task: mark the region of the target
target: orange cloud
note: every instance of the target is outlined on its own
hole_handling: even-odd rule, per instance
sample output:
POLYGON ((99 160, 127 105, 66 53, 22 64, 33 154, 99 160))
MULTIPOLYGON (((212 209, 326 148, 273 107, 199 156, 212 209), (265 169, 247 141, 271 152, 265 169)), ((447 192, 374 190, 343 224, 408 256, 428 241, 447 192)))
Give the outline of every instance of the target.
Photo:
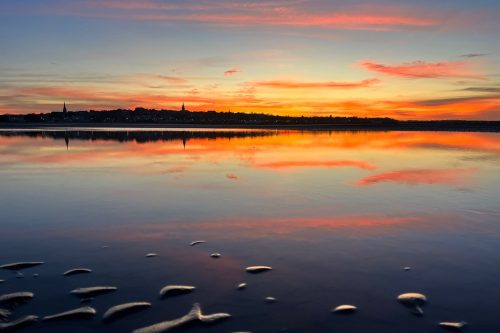
POLYGON ((254 86, 261 87, 275 88, 292 89, 323 88, 346 89, 365 88, 381 82, 380 79, 373 78, 355 82, 336 82, 332 81, 328 82, 310 82, 288 81, 282 81, 278 80, 272 81, 260 81, 249 83, 254 86))
POLYGON ((322 167, 326 168, 343 167, 354 167, 366 170, 372 170, 376 168, 375 166, 369 163, 363 161, 347 160, 332 160, 328 161, 282 161, 262 163, 258 163, 254 166, 262 168, 280 169, 289 168, 301 168, 322 167))
POLYGON ((483 76, 472 69, 469 63, 462 61, 458 61, 438 62, 434 63, 422 61, 418 61, 396 65, 387 65, 366 61, 361 61, 360 66, 369 70, 387 75, 408 78, 459 78, 484 79, 484 76, 483 76))
POLYGON ((225 77, 226 76, 231 76, 241 72, 241 70, 237 69, 231 69, 224 72, 225 77))
MULTIPOLYGON (((443 120, 447 119, 454 120, 500 120, 500 96, 493 94, 488 95, 482 94, 481 95, 444 98, 418 99, 398 99, 390 100, 386 99, 360 100, 321 101, 315 100, 306 102, 308 106, 313 109, 314 114, 320 116, 347 116, 351 115, 361 117, 389 117, 404 120, 443 120)), ((300 105, 295 105, 299 109, 300 105)))
POLYGON ((390 182, 410 185, 427 184, 450 185, 452 186, 462 184, 466 178, 476 170, 468 168, 470 169, 415 169, 401 170, 383 173, 363 178, 356 183, 357 185, 362 186, 372 185, 385 182, 390 182))
POLYGON ((500 98, 494 89, 487 89, 487 94, 469 90, 461 92, 465 95, 449 97, 422 99, 402 99, 389 100, 384 97, 377 99, 342 100, 335 96, 319 97, 306 95, 314 89, 331 89, 346 90, 367 87, 378 82, 376 78, 355 82, 331 82, 271 81, 251 82, 235 88, 201 88, 194 93, 190 87, 178 86, 169 90, 168 94, 161 94, 160 89, 146 89, 142 86, 138 89, 131 82, 124 86, 53 85, 6 86, 4 96, 0 96, 0 113, 18 113, 45 112, 60 109, 62 101, 70 101, 70 110, 129 108, 141 107, 164 109, 179 109, 181 103, 186 102, 190 110, 232 110, 242 112, 258 112, 298 116, 304 115, 323 116, 391 117, 398 119, 423 119, 430 120, 447 119, 500 120, 500 98), (298 91, 304 89, 304 94, 281 96, 274 89, 298 91))
POLYGON ((431 120, 448 119, 469 119, 498 120, 500 117, 500 97, 495 95, 487 96, 477 96, 450 98, 441 98, 424 100, 404 101, 386 101, 382 102, 384 108, 393 110, 392 116, 399 118, 427 119, 431 120))

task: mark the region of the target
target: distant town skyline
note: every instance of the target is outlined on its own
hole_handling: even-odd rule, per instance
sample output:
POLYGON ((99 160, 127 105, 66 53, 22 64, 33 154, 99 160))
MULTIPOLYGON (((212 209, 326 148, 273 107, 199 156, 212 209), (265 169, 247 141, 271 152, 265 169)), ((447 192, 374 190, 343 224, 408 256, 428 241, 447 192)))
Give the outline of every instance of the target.
POLYGON ((184 103, 188 109, 203 111, 214 110, 298 116, 387 117, 398 119, 438 119, 500 120, 500 20, 500 2, 491 0, 446 0, 438 2, 427 0, 344 1, 338 0, 210 0, 101 0, 49 0, 45 1, 26 0, 0 2, 0 40, 2 47, 0 62, 0 114, 25 114, 62 110, 62 103, 67 102, 68 110, 104 110, 139 107, 176 110, 184 103))

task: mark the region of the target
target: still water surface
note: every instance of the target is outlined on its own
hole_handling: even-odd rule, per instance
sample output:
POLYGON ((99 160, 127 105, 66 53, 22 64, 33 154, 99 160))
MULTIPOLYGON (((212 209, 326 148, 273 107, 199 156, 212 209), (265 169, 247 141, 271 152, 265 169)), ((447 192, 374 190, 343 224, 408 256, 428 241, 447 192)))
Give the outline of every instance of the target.
POLYGON ((11 271, 0 271, 0 294, 18 291, 34 291, 34 300, 15 309, 14 318, 27 314, 45 316, 81 306, 79 300, 68 292, 74 288, 98 285, 115 285, 119 291, 96 297, 91 304, 99 313, 94 320, 40 323, 24 328, 21 332, 124 332, 183 315, 198 301, 206 313, 228 312, 234 317, 212 326, 192 325, 181 332, 332 332, 359 333, 441 332, 439 321, 468 321, 468 332, 500 332, 500 134, 480 133, 236 131, 178 130, 173 131, 80 129, 76 131, 0 131, 0 264, 18 261, 46 261, 44 265, 24 270, 25 277, 17 280, 11 271), (105 325, 100 317, 110 306, 131 301, 151 301, 151 308, 105 325), (428 296, 424 317, 416 317, 394 300, 402 292, 421 292, 428 296), (191 294, 160 300, 157 292, 166 284, 188 284, 198 288, 191 294), (360 311, 348 316, 331 314, 330 310, 339 304, 355 304, 360 311), (70 277, 60 276, 64 271, 75 267, 90 267, 94 273, 70 277), (270 265, 274 271, 253 275, 244 272, 249 265, 270 265), (240 282, 249 283, 246 291, 235 290, 240 282), (190 241, 204 239, 207 243, 189 247, 190 241), (265 304, 264 297, 277 297, 275 304, 265 304), (223 254, 218 260, 209 257, 214 251, 223 254), (144 258, 149 251, 160 254, 155 258, 144 258))

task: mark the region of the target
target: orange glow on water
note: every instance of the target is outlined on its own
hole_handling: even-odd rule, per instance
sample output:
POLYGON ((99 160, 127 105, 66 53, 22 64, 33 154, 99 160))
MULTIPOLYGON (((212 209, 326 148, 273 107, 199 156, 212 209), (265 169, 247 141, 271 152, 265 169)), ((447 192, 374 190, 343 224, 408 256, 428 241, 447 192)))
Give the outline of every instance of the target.
MULTIPOLYGON (((250 138, 234 138, 230 140, 222 138, 215 140, 190 138, 185 149, 181 140, 176 141, 139 143, 133 141, 118 146, 112 141, 97 141, 89 142, 71 139, 69 152, 61 155, 61 150, 66 150, 63 140, 55 143, 45 140, 30 141, 20 136, 0 136, 0 148, 5 156, 16 153, 18 159, 40 163, 52 163, 75 164, 85 161, 109 163, 114 162, 135 161, 141 158, 178 157, 186 158, 191 163, 202 157, 213 159, 235 157, 247 165, 257 168, 275 170, 285 169, 350 167, 368 171, 381 168, 375 161, 367 161, 370 151, 395 150, 402 152, 410 152, 417 149, 421 152, 436 150, 455 149, 486 154, 500 154, 500 143, 496 134, 420 132, 333 132, 329 135, 312 133, 306 136, 300 132, 284 131, 276 135, 257 136, 250 138), (332 152, 339 153, 338 158, 331 159, 332 152), (368 154, 361 158, 361 153, 368 154), (288 147, 295 147, 291 151, 288 147)), ((172 172, 181 172, 182 168, 174 168, 172 172)))
POLYGON ((312 161, 306 160, 304 161, 281 161, 271 162, 256 164, 257 167, 275 169, 300 168, 325 167, 323 168, 346 167, 354 167, 367 170, 372 170, 376 168, 374 165, 361 161, 334 160, 322 161, 312 161))

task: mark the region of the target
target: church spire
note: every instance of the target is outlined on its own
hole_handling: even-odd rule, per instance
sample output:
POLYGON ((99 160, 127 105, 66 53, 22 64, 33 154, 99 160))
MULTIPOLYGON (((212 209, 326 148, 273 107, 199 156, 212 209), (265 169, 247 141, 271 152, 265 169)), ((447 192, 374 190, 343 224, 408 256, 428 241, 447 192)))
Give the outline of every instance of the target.
POLYGON ((184 101, 182 104, 181 112, 185 112, 186 111, 184 101))
POLYGON ((64 101, 63 108, 63 113, 67 113, 67 109, 64 101))

